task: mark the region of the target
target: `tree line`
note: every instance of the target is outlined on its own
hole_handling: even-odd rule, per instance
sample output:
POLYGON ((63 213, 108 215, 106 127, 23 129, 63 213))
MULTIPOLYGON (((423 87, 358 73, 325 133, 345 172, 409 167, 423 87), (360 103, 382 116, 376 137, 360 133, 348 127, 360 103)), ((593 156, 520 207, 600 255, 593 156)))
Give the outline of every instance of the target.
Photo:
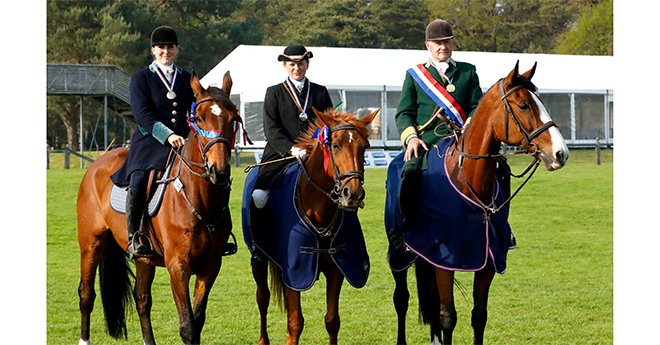
MULTIPOLYGON (((149 49, 150 32, 159 25, 171 25, 178 33, 181 53, 176 63, 188 70, 193 69, 202 77, 240 44, 259 45, 276 45, 303 44, 309 46, 402 49, 424 49, 424 29, 431 20, 442 17, 453 25, 456 50, 496 52, 613 55, 613 0, 337 0, 134 0, 130 1, 110 0, 103 1, 47 0, 47 63, 114 65, 131 74, 152 61, 149 49)), ((67 144, 76 150, 78 140, 77 111, 80 101, 78 97, 48 96, 48 142, 58 147, 67 144)), ((109 130, 113 132, 120 128, 120 119, 112 119, 114 124, 109 130)), ((85 105, 84 109, 94 110, 94 106, 85 105)))

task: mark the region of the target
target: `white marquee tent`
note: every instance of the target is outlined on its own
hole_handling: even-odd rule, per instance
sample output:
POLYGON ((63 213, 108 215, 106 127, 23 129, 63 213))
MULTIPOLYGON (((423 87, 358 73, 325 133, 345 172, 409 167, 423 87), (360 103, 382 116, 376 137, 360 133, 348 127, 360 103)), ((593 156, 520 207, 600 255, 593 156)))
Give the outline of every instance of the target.
MULTIPOLYGON (((584 56, 541 54, 493 53, 454 51, 454 60, 470 62, 476 66, 482 89, 486 89, 510 72, 519 60, 521 73, 531 68, 536 61, 538 65, 533 80, 552 116, 569 144, 575 146, 594 145, 597 137, 601 144, 613 145, 613 92, 615 80, 608 71, 614 63, 613 56, 584 56)), ((307 47, 313 54, 307 76, 311 81, 327 86, 335 105, 342 103, 344 110, 361 115, 380 107, 385 121, 375 120, 373 125, 372 146, 397 149, 401 146, 394 123, 394 116, 406 70, 414 64, 427 61, 430 55, 426 50, 405 50, 358 48, 307 47)), ((255 142, 254 148, 262 148, 265 143, 261 121, 263 100, 267 87, 281 82, 288 76, 276 57, 284 51, 285 46, 260 46, 240 45, 200 80, 204 86, 221 85, 224 72, 230 71, 233 81, 232 96, 247 124, 246 129, 255 142)))

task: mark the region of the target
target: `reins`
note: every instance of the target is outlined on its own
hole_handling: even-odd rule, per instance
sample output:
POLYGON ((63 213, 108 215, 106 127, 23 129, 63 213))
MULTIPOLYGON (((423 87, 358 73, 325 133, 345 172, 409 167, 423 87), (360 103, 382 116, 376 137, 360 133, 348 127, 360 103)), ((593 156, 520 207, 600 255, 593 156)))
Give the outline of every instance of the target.
MULTIPOLYGON (((221 203, 225 205, 221 211, 217 219, 213 222, 208 222, 194 206, 187 195, 183 184, 180 180, 182 165, 186 167, 190 173, 208 182, 210 175, 210 170, 206 153, 210 150, 212 146, 218 143, 224 143, 230 154, 232 144, 229 140, 223 137, 219 131, 205 131, 196 126, 191 126, 192 122, 188 120, 189 124, 197 143, 197 146, 204 160, 204 163, 198 163, 184 157, 183 153, 189 141, 186 141, 182 147, 178 148, 171 148, 170 155, 174 154, 179 158, 179 162, 177 172, 175 176, 159 180, 157 183, 166 183, 174 182, 174 186, 177 192, 181 194, 188 205, 191 211, 205 226, 212 237, 215 231, 215 225, 225 214, 228 209, 228 205, 227 191, 231 189, 231 180, 229 180, 225 186, 222 186, 223 191, 222 193, 226 200, 221 203), (199 135, 212 138, 206 144, 201 145, 199 135), (203 173, 196 172, 193 167, 201 168, 205 169, 203 173)), ((216 100, 212 98, 208 98, 200 101, 193 105, 193 115, 196 106, 202 103, 216 100)), ((235 237, 232 231, 230 234, 233 238, 235 243, 235 237)))
POLYGON ((509 96, 523 88, 523 85, 518 85, 505 93, 504 89, 503 78, 498 81, 502 103, 503 101, 505 116, 505 142, 508 142, 508 129, 509 117, 512 118, 523 138, 523 145, 520 151, 508 153, 496 154, 474 155, 464 152, 465 138, 462 134, 461 128, 452 121, 441 114, 443 109, 441 108, 437 116, 443 120, 454 134, 456 138, 453 147, 460 157, 458 163, 460 174, 464 184, 468 187, 475 200, 479 203, 481 207, 493 214, 498 212, 511 201, 532 177, 540 164, 540 160, 536 155, 538 151, 538 146, 531 141, 537 137, 545 131, 552 127, 556 127, 556 124, 552 121, 547 122, 530 132, 522 123, 520 119, 513 110, 508 100, 509 96), (514 192, 498 207, 490 207, 484 204, 476 194, 475 190, 468 182, 464 174, 463 167, 463 162, 464 158, 473 159, 488 159, 511 156, 519 154, 528 154, 534 157, 534 160, 521 175, 509 174, 515 178, 520 178, 524 176, 531 170, 529 175, 514 192), (534 152, 529 152, 529 146, 534 146, 534 152), (460 149, 458 145, 459 137, 461 142, 460 149))

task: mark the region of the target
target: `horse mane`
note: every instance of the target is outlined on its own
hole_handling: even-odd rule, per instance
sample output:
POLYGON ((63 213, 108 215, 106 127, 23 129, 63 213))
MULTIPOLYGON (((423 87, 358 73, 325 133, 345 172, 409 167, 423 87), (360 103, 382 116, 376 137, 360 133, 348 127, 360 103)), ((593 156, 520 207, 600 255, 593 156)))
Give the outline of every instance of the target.
MULTIPOLYGON (((313 148, 317 145, 318 141, 316 138, 312 138, 316 130, 321 128, 326 125, 317 117, 310 121, 310 125, 304 133, 298 138, 293 146, 306 151, 304 157, 308 157, 311 153, 313 148)), ((364 138, 368 138, 368 130, 366 125, 356 117, 354 113, 341 113, 339 110, 329 109, 323 113, 334 119, 334 123, 330 125, 330 128, 337 126, 341 122, 353 125, 361 136, 364 138)))

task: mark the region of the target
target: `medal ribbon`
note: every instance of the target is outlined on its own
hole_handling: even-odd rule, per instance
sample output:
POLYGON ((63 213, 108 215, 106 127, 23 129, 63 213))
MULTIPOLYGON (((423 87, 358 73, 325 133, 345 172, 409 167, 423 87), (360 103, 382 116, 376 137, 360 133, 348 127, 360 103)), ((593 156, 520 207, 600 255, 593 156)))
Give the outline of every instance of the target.
POLYGON ((317 139, 318 141, 322 146, 324 150, 324 169, 326 172, 328 168, 329 156, 328 146, 329 130, 328 126, 327 125, 320 129, 316 129, 316 130, 312 136, 312 139, 317 139))
POLYGON ((467 118, 461 107, 453 97, 433 78, 425 67, 421 63, 409 69, 408 72, 417 83, 436 104, 444 109, 446 114, 459 126, 463 127, 467 118))
MULTIPOLYGON (((294 87, 291 83, 289 79, 290 78, 287 78, 284 83, 285 87, 294 101, 294 102, 298 108, 301 112, 302 113, 306 113, 306 109, 308 105, 309 97, 310 93, 309 86, 307 93, 305 103, 303 108, 301 104, 294 87)), ((309 81, 307 78, 306 81, 309 85, 309 81)))
POLYGON ((432 59, 429 59, 429 61, 436 69, 443 79, 448 81, 448 84, 453 84, 453 76, 451 79, 438 68, 437 67, 432 59))
POLYGON ((178 74, 178 70, 174 64, 172 65, 173 71, 172 82, 170 86, 170 84, 167 80, 167 78, 154 61, 152 64, 155 68, 155 69, 161 80, 170 93, 171 92, 172 92, 175 84, 176 78, 178 74))

